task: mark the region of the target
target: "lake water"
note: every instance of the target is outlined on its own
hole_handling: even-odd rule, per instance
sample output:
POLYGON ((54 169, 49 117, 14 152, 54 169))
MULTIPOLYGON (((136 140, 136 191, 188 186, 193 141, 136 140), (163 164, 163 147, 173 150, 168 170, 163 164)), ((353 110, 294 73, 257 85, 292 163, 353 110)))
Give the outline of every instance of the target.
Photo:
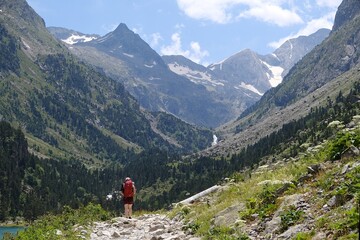
POLYGON ((1 227, 0 225, 0 239, 2 239, 4 234, 4 233, 8 232, 12 234, 16 234, 19 231, 24 229, 24 227, 1 227))

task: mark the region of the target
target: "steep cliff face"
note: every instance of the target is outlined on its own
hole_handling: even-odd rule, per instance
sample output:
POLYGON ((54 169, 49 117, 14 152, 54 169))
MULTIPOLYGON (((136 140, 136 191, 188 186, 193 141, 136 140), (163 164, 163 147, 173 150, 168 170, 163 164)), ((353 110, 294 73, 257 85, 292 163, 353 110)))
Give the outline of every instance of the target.
POLYGON ((340 27, 353 19, 358 15, 360 14, 360 1, 358 0, 344 0, 340 5, 336 14, 335 21, 333 27, 334 32, 336 30, 340 27))

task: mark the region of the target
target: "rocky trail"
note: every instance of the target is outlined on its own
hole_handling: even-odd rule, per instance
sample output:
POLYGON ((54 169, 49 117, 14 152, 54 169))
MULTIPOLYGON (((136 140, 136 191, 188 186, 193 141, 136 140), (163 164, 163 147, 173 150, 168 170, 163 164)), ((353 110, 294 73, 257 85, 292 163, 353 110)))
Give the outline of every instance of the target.
POLYGON ((107 222, 96 222, 93 227, 90 236, 90 240, 106 240, 110 239, 125 240, 195 240, 200 240, 200 239, 182 230, 183 225, 184 224, 178 221, 169 219, 167 216, 159 214, 146 214, 139 217, 129 219, 122 217, 115 218, 107 222))

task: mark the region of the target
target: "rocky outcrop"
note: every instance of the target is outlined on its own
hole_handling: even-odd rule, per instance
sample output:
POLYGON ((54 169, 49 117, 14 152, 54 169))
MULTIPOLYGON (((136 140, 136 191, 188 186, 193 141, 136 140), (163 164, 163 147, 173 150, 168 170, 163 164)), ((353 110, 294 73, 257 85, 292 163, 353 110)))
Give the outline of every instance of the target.
POLYGON ((336 14, 334 23, 333 28, 333 30, 336 30, 343 25, 348 22, 355 18, 356 16, 360 14, 360 1, 356 0, 344 0, 340 5, 336 14))

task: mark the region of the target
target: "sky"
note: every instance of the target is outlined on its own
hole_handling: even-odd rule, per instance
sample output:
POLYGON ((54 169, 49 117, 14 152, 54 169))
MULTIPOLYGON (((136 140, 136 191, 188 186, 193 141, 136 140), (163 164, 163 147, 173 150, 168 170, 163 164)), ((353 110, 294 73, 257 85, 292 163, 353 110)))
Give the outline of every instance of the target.
POLYGON ((332 28, 336 11, 342 0, 61 0, 27 0, 28 4, 45 20, 46 26, 62 27, 88 34, 97 34, 103 36, 112 31, 121 23, 125 23, 129 29, 135 32, 155 50, 159 55, 182 55, 197 63, 207 66, 212 63, 217 63, 245 49, 250 49, 260 54, 268 54, 272 52, 288 39, 311 34, 322 28, 332 28))

